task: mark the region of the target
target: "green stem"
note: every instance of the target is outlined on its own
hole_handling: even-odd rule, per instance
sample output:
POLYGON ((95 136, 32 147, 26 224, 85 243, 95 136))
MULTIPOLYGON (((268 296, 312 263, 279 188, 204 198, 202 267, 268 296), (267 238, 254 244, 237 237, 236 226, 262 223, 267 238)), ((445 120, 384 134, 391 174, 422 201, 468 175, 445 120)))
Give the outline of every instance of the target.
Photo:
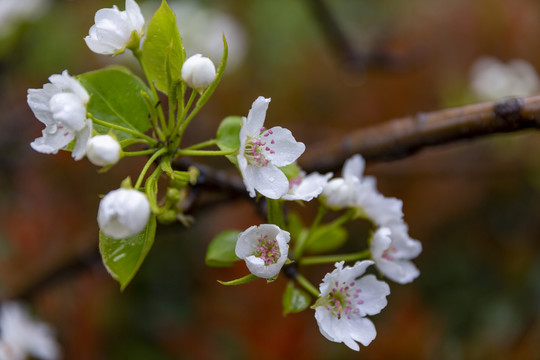
POLYGON ((177 156, 214 156, 229 155, 233 154, 237 151, 235 150, 231 151, 211 150, 190 150, 185 149, 181 150, 178 150, 176 153, 177 156))
POLYGON ((136 136, 146 140, 146 141, 152 145, 156 145, 157 141, 153 138, 137 130, 126 128, 122 126, 106 122, 98 119, 93 116, 92 114, 88 113, 87 115, 91 118, 94 123, 114 129, 122 131, 136 136))
POLYGON ((267 198, 267 209, 268 221, 270 224, 274 224, 281 228, 281 229, 285 229, 285 222, 284 220, 282 202, 278 199, 273 199, 267 198))
POLYGON ((306 243, 310 236, 312 236, 314 232, 317 228, 324 215, 325 215, 328 209, 323 203, 319 207, 318 212, 308 232, 303 236, 299 237, 296 244, 294 252, 296 259, 300 258, 303 252, 306 243))
POLYGON ((134 187, 135 190, 139 189, 141 185, 145 175, 149 168, 156 159, 167 151, 167 149, 165 148, 161 148, 152 155, 143 168, 140 174, 134 187))
POLYGON ((120 141, 120 144, 123 149, 130 146, 134 144, 141 143, 147 144, 148 143, 147 140, 143 139, 142 139, 131 138, 127 139, 120 141))
POLYGON ((213 140, 210 140, 193 145, 186 148, 183 150, 195 150, 211 146, 218 144, 216 139, 211 139, 213 140))
POLYGON ((347 262, 368 259, 371 257, 371 251, 368 249, 360 252, 347 254, 329 255, 305 257, 299 260, 298 261, 299 265, 315 265, 322 264, 333 263, 341 261, 345 261, 347 262))
MULTIPOLYGON (((147 68, 142 58, 142 53, 141 49, 137 48, 138 49, 132 49, 133 54, 138 61, 145 75, 147 81, 151 89, 154 96, 155 100, 159 102, 159 97, 156 89, 152 80, 150 76, 147 68)), ((165 118, 161 105, 159 105, 158 117, 159 117, 162 129, 167 129, 166 125, 165 118)))
POLYGON ((130 152, 123 152, 123 156, 135 156, 148 155, 152 154, 157 150, 153 149, 149 149, 149 150, 136 151, 130 152))
POLYGON ((315 297, 319 297, 321 295, 320 294, 316 287, 303 276, 304 275, 298 274, 295 280, 305 289, 315 297))
POLYGON ((327 225, 331 228, 334 228, 340 226, 345 223, 352 219, 356 215, 357 211, 357 210, 353 208, 354 209, 350 209, 344 214, 327 225))
POLYGON ((177 120, 176 126, 173 130, 172 134, 177 134, 178 136, 177 141, 179 146, 185 130, 191 121, 198 111, 197 107, 186 119, 186 116, 194 101, 198 92, 194 90, 192 90, 190 97, 182 113, 177 120))
POLYGON ((169 111, 168 126, 169 133, 171 134, 175 133, 173 131, 177 126, 176 121, 175 123, 176 118, 175 113, 176 113, 177 105, 177 101, 178 97, 176 95, 177 90, 180 84, 180 82, 174 82, 169 91, 168 98, 169 103, 168 104, 169 111))

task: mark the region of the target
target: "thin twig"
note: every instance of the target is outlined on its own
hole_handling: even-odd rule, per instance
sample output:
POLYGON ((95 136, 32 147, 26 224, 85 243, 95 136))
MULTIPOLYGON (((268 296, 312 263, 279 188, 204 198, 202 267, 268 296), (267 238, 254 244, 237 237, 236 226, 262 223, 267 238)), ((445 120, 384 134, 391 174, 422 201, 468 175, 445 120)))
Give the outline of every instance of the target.
POLYGON ((404 61, 397 59, 386 51, 378 49, 374 49, 368 52, 362 51, 354 46, 341 26, 323 0, 306 0, 318 24, 329 45, 332 49, 332 53, 336 55, 342 63, 345 70, 363 71, 368 67, 374 68, 397 69, 405 67, 413 64, 409 59, 407 64, 399 64, 404 61))

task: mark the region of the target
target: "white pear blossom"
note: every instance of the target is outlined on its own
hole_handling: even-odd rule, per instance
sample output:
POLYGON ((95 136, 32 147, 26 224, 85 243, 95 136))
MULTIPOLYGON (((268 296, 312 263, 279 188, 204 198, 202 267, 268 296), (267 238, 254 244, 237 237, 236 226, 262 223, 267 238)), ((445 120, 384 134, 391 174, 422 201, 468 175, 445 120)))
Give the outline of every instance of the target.
POLYGON ((116 164, 120 158, 121 154, 121 147, 119 143, 116 139, 109 135, 98 135, 91 138, 88 143, 86 153, 87 157, 91 163, 97 166, 108 166, 116 164))
POLYGON ((316 172, 310 174, 306 176, 305 172, 302 171, 297 177, 289 179, 289 191, 281 198, 285 200, 298 200, 309 201, 319 196, 325 187, 328 181, 332 177, 333 173, 329 173, 322 175, 316 172))
POLYGON ((367 260, 356 263, 353 267, 343 267, 344 261, 335 264, 335 270, 325 276, 319 288, 321 295, 313 306, 315 310, 315 316, 321 333, 329 340, 334 342, 343 343, 353 350, 359 351, 358 341, 366 347, 376 336, 376 331, 373 323, 364 316, 369 315, 374 315, 380 312, 387 304, 386 296, 390 294, 389 286, 385 282, 377 280, 374 275, 368 275, 361 277, 368 266, 372 265, 374 261, 367 260))
POLYGON ((330 180, 323 190, 322 195, 323 200, 326 205, 333 209, 340 209, 348 207, 355 207, 357 204, 357 198, 358 188, 362 183, 366 189, 375 188, 375 179, 372 177, 363 177, 363 174, 365 166, 365 160, 359 155, 354 155, 354 156, 345 161, 342 172, 342 178, 337 178, 330 180))
POLYGON ((72 153, 74 160, 80 160, 85 155, 87 143, 92 133, 92 121, 86 118, 86 107, 90 97, 87 92, 77 80, 64 71, 61 75, 55 74, 49 77, 50 83, 44 85, 42 89, 28 89, 27 101, 35 116, 46 126, 42 133, 42 137, 35 139, 30 145, 36 151, 47 154, 56 154, 60 149, 64 149, 75 138, 75 143, 72 153))
POLYGON ((305 144, 297 142, 289 130, 281 127, 275 127, 268 129, 263 127, 266 113, 270 98, 258 97, 254 102, 248 114, 247 118, 243 117, 243 125, 240 131, 240 144, 239 153, 237 157, 238 165, 243 177, 244 183, 251 197, 255 197, 255 190, 267 197, 273 199, 279 199, 289 191, 289 182, 286 176, 279 168, 293 163, 305 150, 305 144))
POLYGON ((287 231, 281 230, 278 226, 271 224, 262 224, 258 226, 252 226, 243 232, 239 234, 237 243, 235 249, 236 255, 240 258, 245 260, 247 266, 251 273, 261 278, 271 278, 277 275, 287 260, 289 245, 290 235, 287 231))
POLYGON ((378 192, 375 186, 375 182, 372 184, 365 183, 357 186, 356 203, 356 207, 364 212, 366 216, 374 222, 378 226, 386 226, 397 223, 401 223, 403 218, 402 203, 400 199, 386 197, 378 192))
POLYGON ((182 80, 189 86, 197 90, 203 90, 210 86, 215 79, 216 75, 216 69, 214 63, 210 59, 199 54, 195 54, 187 59, 182 66, 181 73, 182 80))
POLYGON ((410 260, 418 256, 422 250, 422 246, 420 242, 414 239, 410 238, 406 224, 402 223, 394 225, 390 228, 384 227, 378 229, 374 234, 370 246, 372 257, 375 262, 376 267, 380 270, 383 275, 396 282, 403 284, 411 282, 419 276, 420 272, 410 260))
POLYGON ((137 47, 144 32, 144 18, 138 5, 134 0, 126 0, 125 7, 126 11, 120 11, 117 7, 102 9, 98 10, 95 15, 95 24, 90 28, 89 33, 84 39, 88 47, 95 53, 107 55, 114 55, 122 53, 126 48, 137 47))
POLYGON ((478 97, 483 100, 497 100, 504 97, 518 96, 528 96, 540 90, 540 80, 534 67, 527 61, 520 59, 514 59, 505 64, 496 58, 490 57, 481 57, 473 65, 470 72, 471 84, 471 88, 478 97))
POLYGON ((54 360, 60 358, 60 349, 54 337, 54 331, 50 326, 42 322, 31 319, 22 305, 15 302, 4 302, 0 309, 0 360, 23 360, 30 356, 34 358, 46 360, 54 360))
POLYGON ((109 192, 101 201, 99 206, 97 219, 100 228, 103 233, 108 236, 115 239, 123 239, 140 233, 145 227, 148 221, 150 214, 150 206, 146 195, 136 190, 120 188, 109 192))

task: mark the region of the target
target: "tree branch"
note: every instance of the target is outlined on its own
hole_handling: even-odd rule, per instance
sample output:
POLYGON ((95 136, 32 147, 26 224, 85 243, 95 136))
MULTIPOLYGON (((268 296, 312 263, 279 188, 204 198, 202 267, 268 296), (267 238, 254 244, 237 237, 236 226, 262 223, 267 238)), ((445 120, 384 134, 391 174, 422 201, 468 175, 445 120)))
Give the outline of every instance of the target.
POLYGON ((387 51, 380 49, 374 49, 368 52, 357 49, 350 40, 340 24, 335 18, 328 7, 323 0, 306 0, 319 26, 329 45, 332 49, 332 53, 336 55, 342 63, 345 70, 363 71, 367 68, 378 68, 394 70, 398 70, 418 63, 417 59, 398 59, 387 51))
POLYGON ((400 159, 409 156, 426 147, 445 144, 460 140, 471 139, 496 133, 514 132, 531 128, 536 129, 540 128, 540 96, 533 96, 525 98, 512 98, 496 102, 489 102, 470 105, 426 113, 419 113, 413 116, 393 120, 377 125, 363 129, 359 129, 343 137, 334 138, 308 146, 309 150, 299 159, 303 168, 310 171, 326 171, 339 169, 347 158, 357 153, 361 154, 367 161, 388 161, 400 159))

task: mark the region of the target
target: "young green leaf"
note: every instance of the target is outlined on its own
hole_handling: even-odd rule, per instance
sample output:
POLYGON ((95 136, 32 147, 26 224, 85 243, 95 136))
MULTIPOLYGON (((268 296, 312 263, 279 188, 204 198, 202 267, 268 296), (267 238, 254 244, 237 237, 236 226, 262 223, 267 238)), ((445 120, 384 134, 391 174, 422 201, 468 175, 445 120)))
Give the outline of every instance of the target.
POLYGON ((99 247, 103 262, 106 268, 113 278, 119 282, 122 292, 130 282, 142 264, 154 241, 156 229, 156 217, 152 215, 149 220, 147 225, 143 231, 139 234, 125 239, 116 240, 108 237, 101 232, 99 235, 99 247))
POLYGON ((182 42, 177 26, 175 15, 167 4, 166 0, 163 0, 161 5, 149 22, 143 47, 142 57, 147 69, 149 77, 154 81, 156 87, 164 93, 168 93, 170 87, 173 82, 180 80, 181 76, 181 69, 182 65, 185 60, 185 54, 182 42))
MULTIPOLYGON (((112 67, 104 69, 90 72, 80 75, 78 79, 90 95, 90 99, 87 110, 96 118, 105 122, 143 133, 151 127, 151 125, 148 119, 149 111, 143 93, 150 96, 151 92, 140 78, 130 73, 127 69, 119 67, 112 67)), ((113 128, 113 133, 120 141, 134 136, 130 134, 113 128)), ((94 130, 101 134, 108 134, 110 128, 98 124, 94 124, 94 130)))
POLYGON ((305 250, 313 254, 330 252, 339 248, 346 242, 347 238, 347 231, 342 227, 338 227, 332 226, 322 225, 314 231, 308 239, 305 246, 305 250))
POLYGON ((206 265, 216 267, 225 267, 232 266, 234 261, 239 260, 235 252, 235 248, 240 231, 236 230, 225 230, 212 239, 208 247, 205 260, 206 265))
POLYGON ((300 312, 304 310, 310 305, 311 299, 309 294, 303 290, 295 287, 294 281, 290 281, 287 286, 282 297, 283 315, 286 315, 290 313, 296 313, 300 312))
MULTIPOLYGON (((216 137, 217 141, 217 146, 223 151, 231 151, 236 150, 240 147, 240 142, 239 133, 242 126, 242 118, 239 116, 229 116, 222 120, 222 121, 218 128, 216 137)), ((237 164, 236 156, 231 155, 227 155, 227 157, 233 164, 237 164)))

